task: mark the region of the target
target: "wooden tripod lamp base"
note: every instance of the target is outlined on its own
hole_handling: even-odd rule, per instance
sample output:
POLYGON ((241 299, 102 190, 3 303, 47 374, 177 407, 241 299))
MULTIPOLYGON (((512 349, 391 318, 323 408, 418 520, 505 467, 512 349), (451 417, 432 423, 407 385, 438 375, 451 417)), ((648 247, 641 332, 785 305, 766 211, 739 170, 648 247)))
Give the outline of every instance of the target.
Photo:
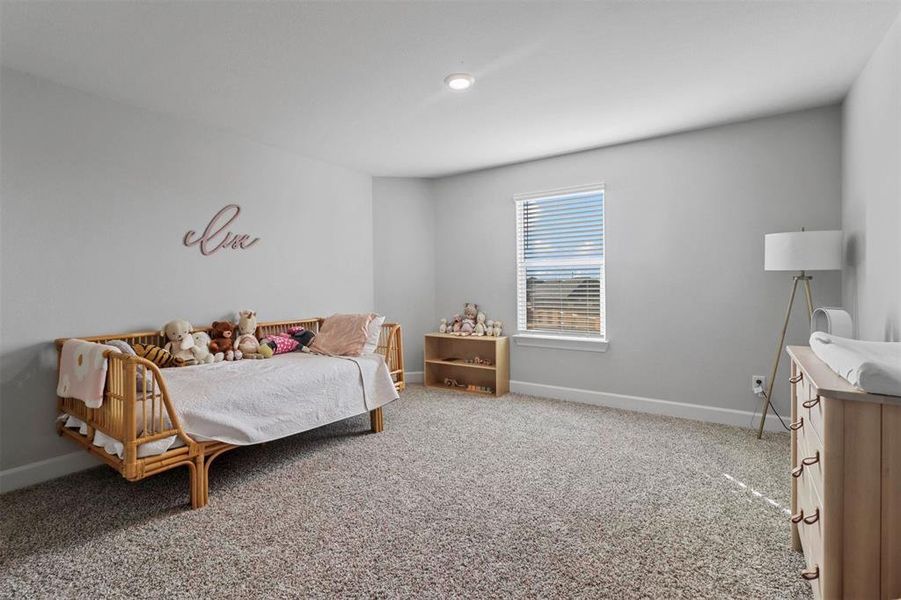
POLYGON ((808 322, 812 318, 813 310, 811 284, 812 276, 807 276, 803 270, 799 275, 793 276, 793 284, 786 311, 783 325, 776 350, 761 411, 761 418, 758 431, 757 438, 761 439, 765 425, 779 364, 784 346, 784 342, 795 298, 799 284, 803 282, 805 292, 808 314, 808 322))

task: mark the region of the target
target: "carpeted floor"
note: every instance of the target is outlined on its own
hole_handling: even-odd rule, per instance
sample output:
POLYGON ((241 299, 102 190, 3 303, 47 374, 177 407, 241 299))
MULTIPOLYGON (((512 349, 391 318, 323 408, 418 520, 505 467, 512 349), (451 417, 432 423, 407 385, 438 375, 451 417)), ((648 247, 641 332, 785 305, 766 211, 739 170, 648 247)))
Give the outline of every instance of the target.
POLYGON ((720 598, 807 598, 810 589, 798 576, 804 560, 788 547, 789 437, 771 434, 761 442, 748 430, 515 395, 496 400, 413 387, 386 410, 384 434, 367 434, 368 418, 358 418, 277 442, 229 452, 212 465, 209 507, 194 511, 186 509, 188 472, 180 469, 131 485, 105 466, 0 497, 3 530, 0 551, 0 596, 30 598, 196 597, 201 598, 332 597, 387 597, 720 598))

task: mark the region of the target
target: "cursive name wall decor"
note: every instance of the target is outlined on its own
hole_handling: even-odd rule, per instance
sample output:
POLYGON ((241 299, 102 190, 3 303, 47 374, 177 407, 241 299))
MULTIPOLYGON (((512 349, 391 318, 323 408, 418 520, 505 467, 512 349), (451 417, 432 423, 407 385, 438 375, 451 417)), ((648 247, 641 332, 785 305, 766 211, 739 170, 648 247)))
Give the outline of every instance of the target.
POLYGON ((261 239, 252 237, 247 234, 237 234, 226 230, 237 218, 240 213, 240 207, 235 204, 229 204, 224 207, 213 216, 201 236, 194 239, 197 234, 193 229, 185 234, 183 242, 186 247, 198 245, 202 254, 207 257, 224 248, 230 248, 236 250, 249 248, 261 239))

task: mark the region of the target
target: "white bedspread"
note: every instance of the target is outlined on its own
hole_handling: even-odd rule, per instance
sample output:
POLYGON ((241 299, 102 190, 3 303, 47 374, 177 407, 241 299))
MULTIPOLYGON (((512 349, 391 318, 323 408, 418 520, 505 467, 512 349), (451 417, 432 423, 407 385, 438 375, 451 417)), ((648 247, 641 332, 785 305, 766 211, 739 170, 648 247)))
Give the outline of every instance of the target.
MULTIPOLYGON (((398 395, 383 357, 375 354, 358 357, 330 357, 301 353, 289 353, 262 360, 244 360, 162 370, 173 405, 187 434, 197 441, 216 440, 238 445, 249 445, 278 439, 361 414, 397 399, 398 395)), ((159 454, 181 443, 175 436, 143 445, 138 450, 138 457, 159 454)), ((96 431, 95 445, 102 446, 111 454, 123 455, 123 444, 96 431)), ((68 416, 66 427, 87 427, 80 420, 68 416)))
POLYGON ((351 358, 328 357, 303 353, 289 353, 262 360, 245 360, 163 370, 163 374, 176 411, 186 432, 195 440, 216 440, 238 445, 262 443, 301 432, 366 412, 399 398, 382 355, 367 355, 351 358))
POLYGON ((813 352, 833 370, 852 385, 869 393, 901 396, 901 342, 878 342, 862 341, 844 338, 820 332, 811 335, 809 342, 813 352))

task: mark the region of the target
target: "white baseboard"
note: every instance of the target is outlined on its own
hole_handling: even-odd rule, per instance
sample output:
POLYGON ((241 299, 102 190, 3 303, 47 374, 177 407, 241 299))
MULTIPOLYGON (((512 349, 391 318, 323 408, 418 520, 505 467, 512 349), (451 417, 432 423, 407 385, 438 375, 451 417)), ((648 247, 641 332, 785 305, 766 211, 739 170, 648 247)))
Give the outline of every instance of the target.
POLYGON ((43 482, 89 468, 104 464, 86 451, 82 450, 8 469, 0 472, 0 493, 6 492, 43 482))
MULTIPOLYGON (((518 381, 510 381, 510 391, 516 393, 628 410, 669 416, 747 428, 751 427, 753 412, 746 411, 619 394, 518 381)), ((764 430, 774 432, 785 431, 778 418, 769 413, 764 430)))
POLYGON ((423 383, 423 371, 406 371, 405 374, 405 381, 408 383, 420 384, 423 383))

